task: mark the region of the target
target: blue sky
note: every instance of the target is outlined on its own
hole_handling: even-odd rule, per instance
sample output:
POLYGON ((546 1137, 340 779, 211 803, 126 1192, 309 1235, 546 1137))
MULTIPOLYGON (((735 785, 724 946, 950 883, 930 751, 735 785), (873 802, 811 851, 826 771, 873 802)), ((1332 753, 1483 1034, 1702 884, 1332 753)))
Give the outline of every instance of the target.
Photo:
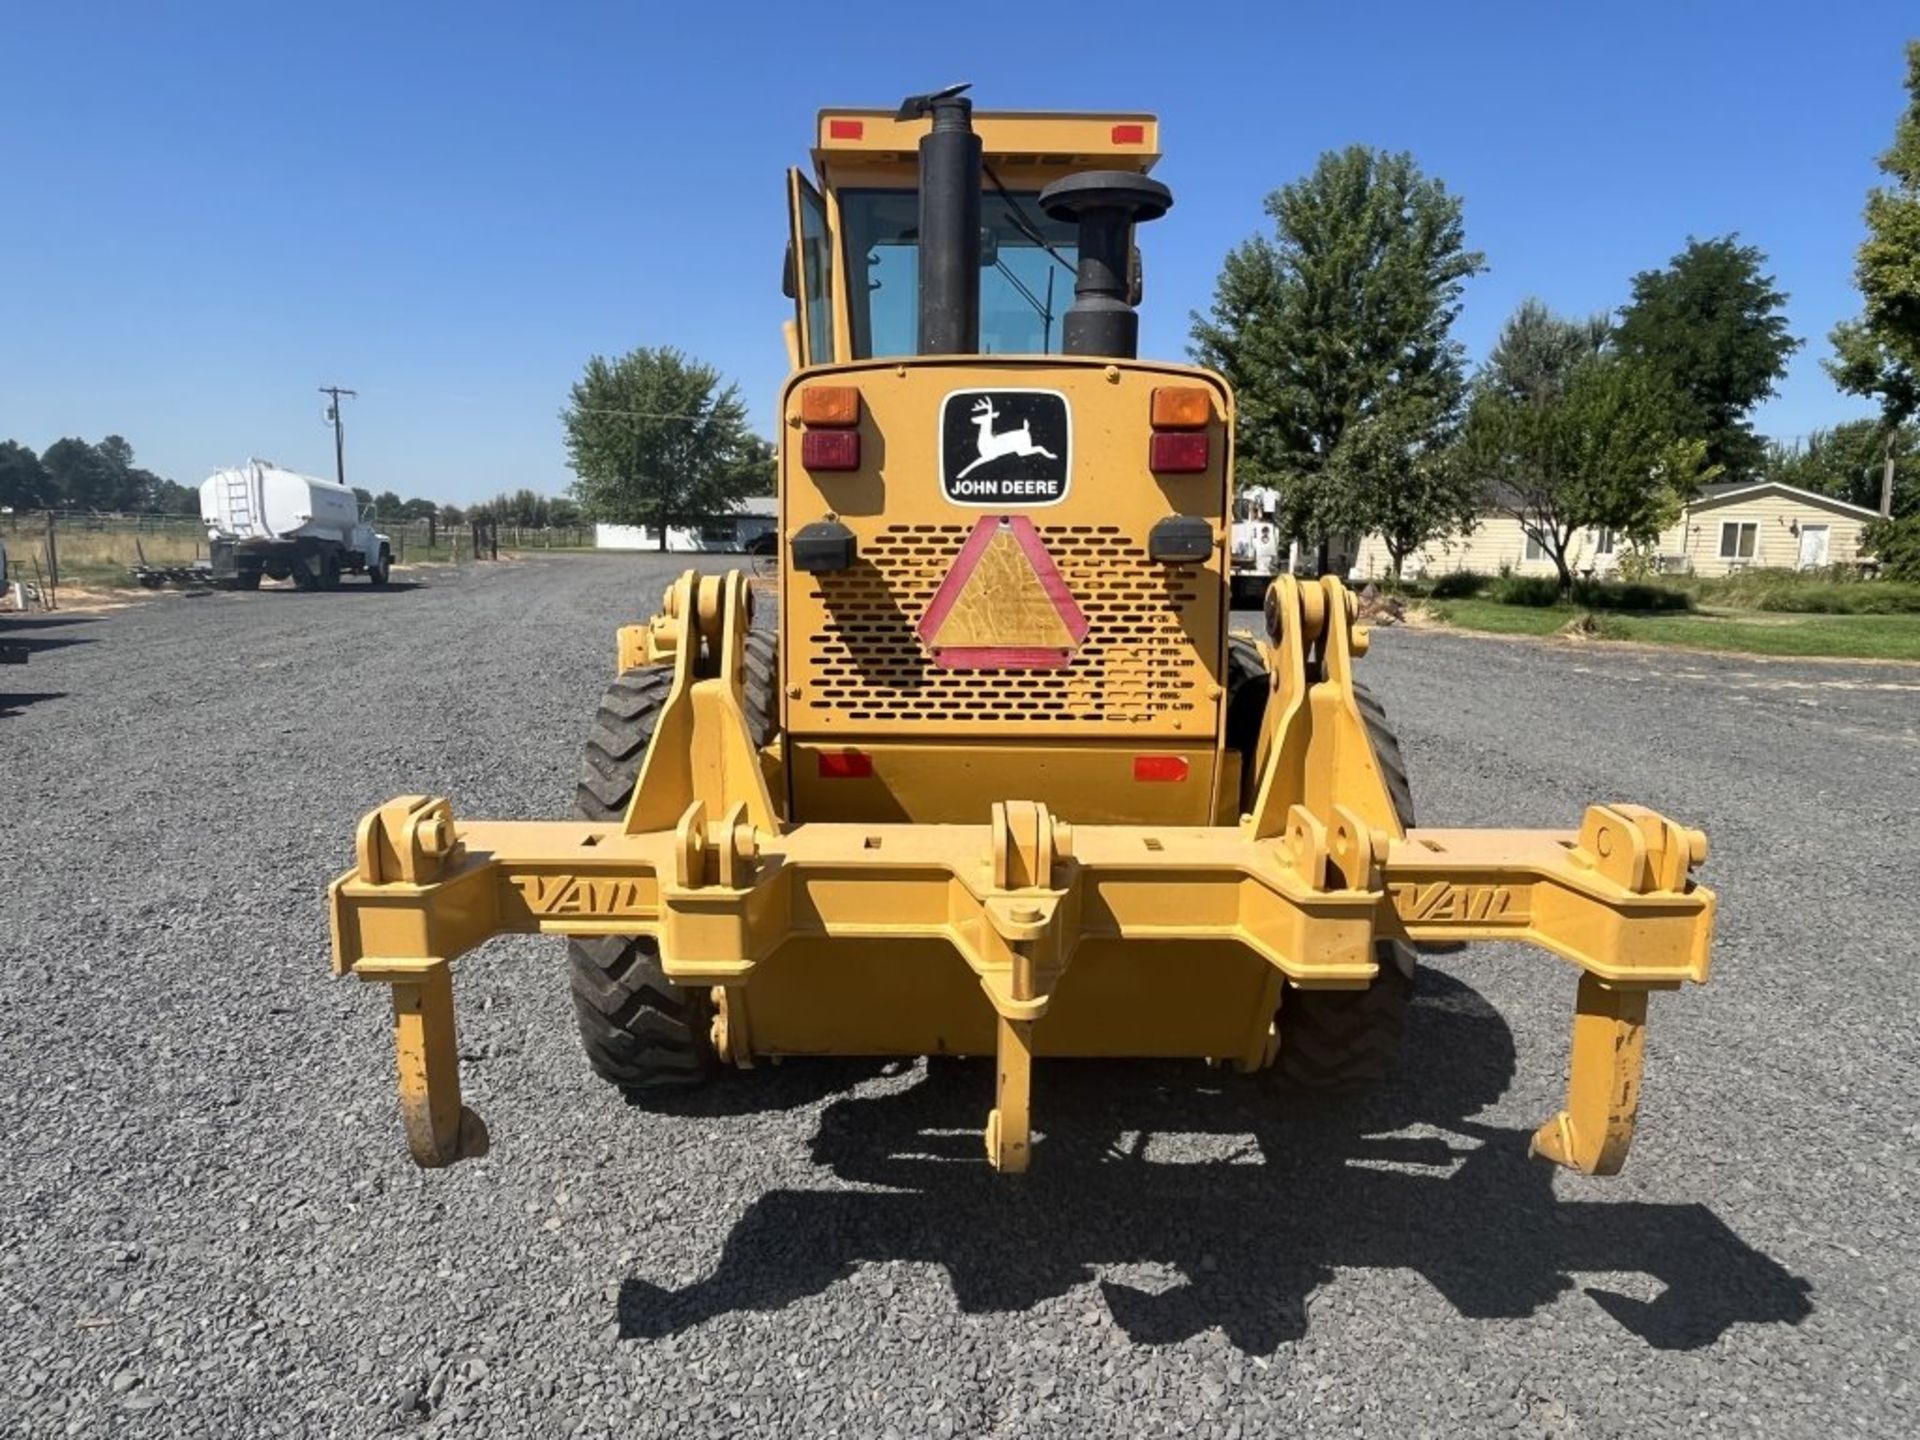
POLYGON ((1517 301, 1531 293, 1568 312, 1618 305, 1633 272, 1663 264, 1689 237, 1737 232, 1767 252, 1804 347, 1760 428, 1789 435, 1865 412, 1820 372, 1828 328, 1858 307, 1850 277, 1864 195, 1903 103, 1901 43, 1920 29, 1913 3, 1885 3, 1124 4, 678 5, 237 5, 4 0, 0 97, 0 434, 41 448, 62 435, 124 433, 145 465, 186 484, 253 453, 323 475, 332 469, 317 384, 349 384, 349 467, 357 484, 461 502, 523 485, 556 492, 569 481, 556 413, 586 356, 644 344, 677 344, 740 380, 764 429, 786 361, 779 336, 784 167, 803 161, 818 107, 893 104, 905 93, 969 78, 982 108, 1148 109, 1159 113, 1175 210, 1148 231, 1143 352, 1178 358, 1227 248, 1265 225, 1261 197, 1348 142, 1407 149, 1465 199, 1468 236, 1492 268, 1471 284, 1458 335, 1477 360, 1517 301))

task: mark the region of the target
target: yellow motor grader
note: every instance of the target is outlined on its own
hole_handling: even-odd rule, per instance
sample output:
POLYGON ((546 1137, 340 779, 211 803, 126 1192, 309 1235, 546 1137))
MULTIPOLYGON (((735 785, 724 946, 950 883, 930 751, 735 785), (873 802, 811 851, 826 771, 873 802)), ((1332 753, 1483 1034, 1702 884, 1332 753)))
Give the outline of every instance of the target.
POLYGON ((1568 832, 1415 828, 1406 770, 1381 708, 1352 675, 1369 637, 1340 581, 1280 576, 1266 592, 1262 636, 1228 633, 1234 395, 1216 373, 1137 358, 1138 228, 1166 212, 1155 118, 1142 114, 975 114, 959 86, 886 110, 831 110, 819 116, 814 177, 790 174, 791 375, 780 394, 778 606, 761 606, 745 574, 682 574, 653 618, 619 631, 616 675, 590 728, 574 821, 461 821, 443 798, 400 797, 362 819, 354 868, 330 887, 334 969, 391 988, 405 1130, 416 1161, 439 1166, 486 1142, 459 1095, 452 982, 456 958, 505 931, 568 936, 572 994, 592 1069, 630 1092, 729 1082, 728 1073, 777 1057, 979 1055, 996 1061, 996 1101, 983 1123, 987 1160, 1008 1172, 1028 1166, 1034 1057, 1194 1057, 1330 1089, 1380 1079, 1398 1047, 1419 947, 1528 941, 1578 970, 1567 1105, 1535 1134, 1535 1153, 1588 1174, 1617 1171, 1633 1136, 1648 992, 1707 979, 1715 897, 1690 878, 1707 851, 1702 833, 1633 804, 1594 804, 1568 832))

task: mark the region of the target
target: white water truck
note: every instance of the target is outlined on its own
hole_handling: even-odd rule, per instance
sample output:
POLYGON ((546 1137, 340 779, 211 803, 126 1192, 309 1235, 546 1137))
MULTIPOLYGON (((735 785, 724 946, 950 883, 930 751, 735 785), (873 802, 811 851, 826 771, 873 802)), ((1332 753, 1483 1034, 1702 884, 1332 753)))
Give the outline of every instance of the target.
POLYGON ((1235 496, 1231 537, 1231 599, 1233 606, 1259 605, 1273 579, 1291 568, 1291 546, 1283 536, 1275 513, 1280 493, 1273 488, 1252 485, 1239 488, 1235 496))
POLYGON ((302 590, 337 590, 343 573, 365 574, 373 586, 385 586, 391 573, 391 542, 362 517, 357 496, 350 488, 280 468, 255 458, 242 467, 214 472, 200 487, 201 514, 208 527, 210 565, 214 582, 238 589, 257 589, 263 577, 290 579, 302 590))

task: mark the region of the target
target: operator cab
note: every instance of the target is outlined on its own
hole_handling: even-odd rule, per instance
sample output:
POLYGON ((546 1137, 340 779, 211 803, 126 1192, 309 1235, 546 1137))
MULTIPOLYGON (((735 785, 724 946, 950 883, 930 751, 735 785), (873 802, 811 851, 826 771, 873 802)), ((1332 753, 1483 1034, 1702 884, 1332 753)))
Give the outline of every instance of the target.
MULTIPOLYGON (((797 169, 788 172, 793 232, 784 289, 797 305, 788 350, 795 367, 918 354, 920 243, 919 149, 927 121, 885 110, 835 110, 820 112, 812 182, 797 169)), ((1079 227, 1071 220, 1050 217, 1039 203, 1046 186, 1086 170, 1148 173, 1159 159, 1157 121, 1148 114, 973 113, 970 121, 983 149, 979 206, 978 354, 1041 355, 1064 352, 1064 316, 1074 297, 1079 227)), ((1140 301, 1139 261, 1128 237, 1127 281, 1132 304, 1140 301)))

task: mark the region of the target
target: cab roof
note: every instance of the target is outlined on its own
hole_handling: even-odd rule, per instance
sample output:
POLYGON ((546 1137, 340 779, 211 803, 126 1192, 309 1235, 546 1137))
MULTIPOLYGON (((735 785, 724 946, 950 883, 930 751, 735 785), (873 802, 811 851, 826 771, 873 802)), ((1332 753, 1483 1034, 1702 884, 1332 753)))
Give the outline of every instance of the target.
MULTIPOLYGON (((1067 170, 1100 169, 1148 172, 1160 158, 1157 116, 1145 113, 974 111, 972 126, 981 139, 986 162, 1010 168, 1024 166, 1067 170)), ((821 175, 850 168, 893 166, 913 162, 929 123, 923 118, 900 120, 893 111, 876 109, 832 109, 819 111, 813 160, 821 175)))

